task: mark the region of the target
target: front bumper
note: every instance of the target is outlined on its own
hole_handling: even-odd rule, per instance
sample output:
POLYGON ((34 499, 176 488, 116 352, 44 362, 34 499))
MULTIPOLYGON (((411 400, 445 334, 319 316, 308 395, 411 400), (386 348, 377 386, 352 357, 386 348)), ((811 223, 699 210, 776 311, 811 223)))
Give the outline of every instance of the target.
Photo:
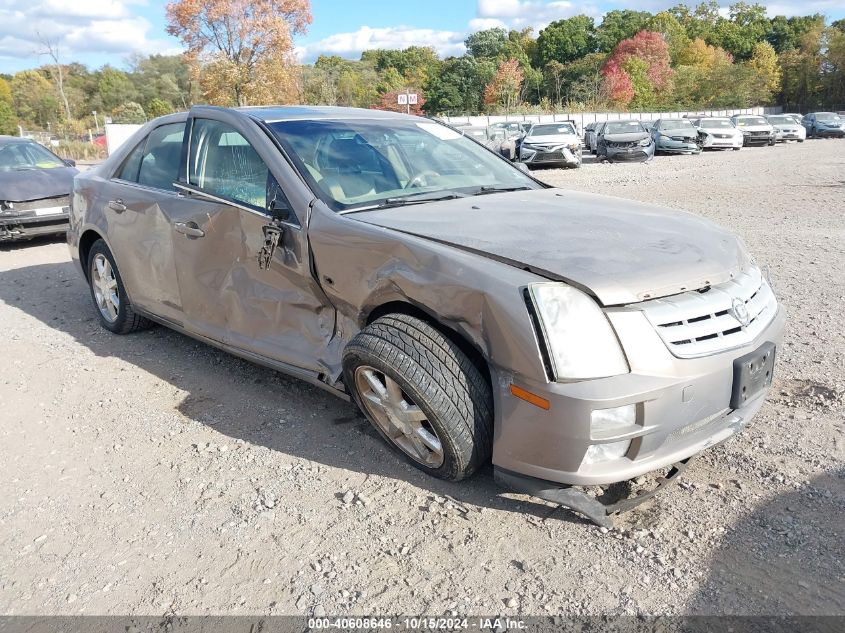
POLYGON ((743 145, 743 137, 739 137, 731 135, 726 137, 720 137, 709 135, 703 138, 702 147, 705 149, 726 149, 741 148, 743 145))
POLYGON ((565 147, 558 150, 543 150, 526 147, 520 147, 519 161, 531 165, 552 165, 577 166, 581 164, 582 160, 581 147, 576 149, 565 147))
POLYGON ((654 156, 654 143, 646 147, 635 147, 617 148, 609 146, 604 147, 602 153, 610 162, 645 162, 651 160, 654 156))
POLYGON ((801 141, 806 139, 806 133, 802 130, 800 131, 791 132, 781 131, 776 131, 775 137, 777 142, 783 142, 791 140, 797 140, 801 141))
POLYGON ((770 144, 776 140, 776 136, 773 132, 772 134, 759 135, 749 134, 744 135, 744 146, 761 146, 770 144))
POLYGON ((656 150, 661 152, 674 153, 699 153, 701 148, 694 139, 680 140, 662 137, 658 137, 656 144, 656 150))
POLYGON ((841 138, 845 137, 845 129, 841 128, 818 128, 815 132, 815 136, 820 137, 834 137, 841 138))
POLYGON ((569 383, 545 382, 514 376, 497 376, 499 387, 495 392, 497 417, 493 462, 496 468, 556 483, 575 485, 601 485, 627 480, 686 459, 729 438, 745 427, 764 403, 765 391, 738 409, 730 409, 733 380, 733 361, 767 342, 780 343, 785 317, 781 307, 774 318, 755 340, 743 347, 704 357, 683 359, 673 356, 644 315, 636 311, 608 312, 609 317, 628 357, 632 372, 621 376, 569 383), (591 438, 591 415, 594 410, 613 408, 631 404, 637 408, 636 423, 617 434, 591 438), (591 445, 627 441, 631 443, 623 457, 590 463, 585 458, 591 445), (510 395, 509 387, 511 382, 548 400, 549 408, 544 410, 510 395))
POLYGON ((69 223, 69 214, 67 210, 62 213, 42 216, 26 215, 12 215, 0 216, 0 242, 25 240, 42 235, 62 234, 67 230, 69 223))

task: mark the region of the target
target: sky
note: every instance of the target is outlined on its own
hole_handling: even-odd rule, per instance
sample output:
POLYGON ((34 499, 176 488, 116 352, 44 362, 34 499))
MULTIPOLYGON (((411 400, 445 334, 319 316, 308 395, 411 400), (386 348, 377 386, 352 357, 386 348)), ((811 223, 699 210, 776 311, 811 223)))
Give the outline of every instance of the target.
MULTIPOLYGON (((564 0, 311 0, 314 21, 306 34, 295 39, 296 51, 302 62, 313 62, 319 54, 333 54, 357 60, 362 50, 373 48, 402 48, 413 45, 433 46, 442 56, 459 55, 464 51, 463 40, 472 32, 497 26, 541 29, 551 21, 582 13, 593 16, 598 23, 605 12, 614 9, 660 10, 678 4, 680 0, 587 0, 583 2, 564 0)), ((165 29, 165 0, 0 0, 0 73, 12 73, 49 62, 41 42, 48 40, 58 44, 62 63, 78 61, 94 69, 106 64, 124 68, 132 54, 175 54, 181 50, 179 41, 167 35, 165 29)), ((845 18, 845 2, 841 0, 777 0, 766 4, 770 15, 803 15, 819 12, 833 19, 845 18)))

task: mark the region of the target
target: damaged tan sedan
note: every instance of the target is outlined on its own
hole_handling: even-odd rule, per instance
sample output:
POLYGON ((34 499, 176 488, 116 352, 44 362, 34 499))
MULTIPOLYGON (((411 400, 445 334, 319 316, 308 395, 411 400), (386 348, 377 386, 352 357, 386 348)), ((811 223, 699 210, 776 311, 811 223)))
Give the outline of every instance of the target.
POLYGON ((497 478, 511 487, 577 509, 602 525, 636 498, 605 506, 572 486, 608 484, 667 467, 676 475, 691 456, 734 435, 758 412, 770 385, 784 318, 768 282, 736 236, 700 217, 628 201, 550 188, 459 132, 427 119, 367 110, 301 107, 227 109, 204 106, 151 121, 101 166, 76 177, 68 238, 71 253, 86 278, 103 327, 124 334, 156 322, 354 400, 385 439, 423 471, 448 480, 464 479, 492 457, 497 478))

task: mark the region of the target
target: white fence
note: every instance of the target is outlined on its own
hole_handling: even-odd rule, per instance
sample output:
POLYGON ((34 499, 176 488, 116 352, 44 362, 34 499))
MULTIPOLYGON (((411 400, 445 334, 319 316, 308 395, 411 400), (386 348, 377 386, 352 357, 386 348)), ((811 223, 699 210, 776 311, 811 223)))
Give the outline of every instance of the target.
POLYGON ((558 113, 543 115, 516 115, 462 116, 442 117, 451 124, 469 124, 475 126, 487 126, 493 123, 510 121, 551 122, 567 120, 575 121, 579 131, 583 130, 584 126, 592 122, 633 119, 645 121, 651 121, 661 118, 676 118, 688 116, 727 117, 737 114, 750 114, 761 115, 782 113, 782 107, 752 107, 754 108, 735 109, 658 112, 628 112, 558 113))

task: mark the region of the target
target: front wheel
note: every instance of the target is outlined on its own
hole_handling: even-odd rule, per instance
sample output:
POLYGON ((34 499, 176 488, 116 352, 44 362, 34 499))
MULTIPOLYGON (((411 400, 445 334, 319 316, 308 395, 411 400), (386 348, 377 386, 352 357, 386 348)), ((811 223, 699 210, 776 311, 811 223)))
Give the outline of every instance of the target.
POLYGON ((101 324, 106 329, 117 334, 125 334, 150 327, 152 322, 134 312, 127 295, 113 256, 105 242, 101 238, 93 244, 88 256, 87 268, 89 285, 93 302, 97 309, 101 324))
POLYGON ((492 450, 492 396, 490 386, 478 367, 447 337, 424 321, 404 314, 391 314, 377 319, 358 333, 346 347, 343 357, 344 381, 353 398, 382 437, 405 456, 412 465, 438 478, 457 481, 471 475, 490 457, 492 450))

